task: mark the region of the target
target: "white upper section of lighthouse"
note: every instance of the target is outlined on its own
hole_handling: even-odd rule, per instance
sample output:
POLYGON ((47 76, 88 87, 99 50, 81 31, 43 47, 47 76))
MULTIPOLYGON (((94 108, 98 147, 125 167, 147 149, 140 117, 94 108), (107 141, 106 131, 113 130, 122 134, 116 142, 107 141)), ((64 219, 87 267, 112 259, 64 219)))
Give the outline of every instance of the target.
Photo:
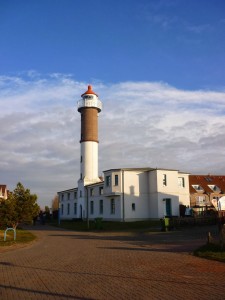
POLYGON ((88 107, 97 108, 97 109, 99 113, 102 109, 102 103, 99 99, 97 94, 92 90, 92 86, 90 85, 89 84, 88 89, 85 93, 81 95, 82 99, 77 102, 77 108, 79 112, 82 108, 88 107))

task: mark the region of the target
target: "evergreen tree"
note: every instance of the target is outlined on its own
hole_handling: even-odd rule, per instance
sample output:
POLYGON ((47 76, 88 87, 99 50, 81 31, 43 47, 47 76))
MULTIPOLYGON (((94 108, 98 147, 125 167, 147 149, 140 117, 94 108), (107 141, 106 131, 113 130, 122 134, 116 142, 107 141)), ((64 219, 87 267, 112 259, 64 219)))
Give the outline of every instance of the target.
POLYGON ((37 197, 35 194, 31 194, 29 189, 25 189, 21 183, 18 183, 15 189, 9 196, 7 200, 1 200, 0 205, 0 217, 1 227, 11 227, 16 228, 20 223, 25 222, 31 223, 33 219, 39 214, 39 207, 37 203, 37 197))

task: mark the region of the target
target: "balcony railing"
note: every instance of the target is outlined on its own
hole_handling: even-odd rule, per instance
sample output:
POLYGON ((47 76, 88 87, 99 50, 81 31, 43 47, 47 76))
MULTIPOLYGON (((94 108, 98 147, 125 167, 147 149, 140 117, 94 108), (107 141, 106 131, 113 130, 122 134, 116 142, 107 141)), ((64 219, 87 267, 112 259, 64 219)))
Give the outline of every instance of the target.
POLYGON ((78 110, 83 107, 94 107, 98 109, 100 112, 102 109, 102 102, 98 99, 82 99, 78 101, 77 104, 77 108, 78 110))

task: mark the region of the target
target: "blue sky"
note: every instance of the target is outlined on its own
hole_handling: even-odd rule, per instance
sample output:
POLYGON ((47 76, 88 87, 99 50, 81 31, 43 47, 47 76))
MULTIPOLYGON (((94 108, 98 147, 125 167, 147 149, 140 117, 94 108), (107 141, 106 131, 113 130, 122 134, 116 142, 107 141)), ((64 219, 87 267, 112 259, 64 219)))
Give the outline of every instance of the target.
POLYGON ((225 45, 225 0, 163 0, 122 0, 26 0, 0 0, 0 103, 1 109, 0 120, 1 124, 0 139, 0 184, 7 184, 11 191, 19 180, 37 194, 41 205, 49 204, 57 191, 74 187, 79 176, 80 136, 80 116, 76 109, 76 104, 82 93, 86 91, 88 84, 92 84, 103 103, 103 109, 99 117, 99 173, 110 168, 129 167, 153 167, 170 168, 192 173, 203 173, 225 174, 225 45))
POLYGON ((224 85, 225 71, 225 0, 164 0, 122 0, 29 0, 0 0, 0 33, 1 37, 0 52, 1 65, 0 72, 2 74, 33 70, 43 73, 69 73, 74 75, 76 79, 88 81, 99 80, 112 83, 124 81, 163 81, 180 88, 193 89, 200 88, 219 88, 224 85))

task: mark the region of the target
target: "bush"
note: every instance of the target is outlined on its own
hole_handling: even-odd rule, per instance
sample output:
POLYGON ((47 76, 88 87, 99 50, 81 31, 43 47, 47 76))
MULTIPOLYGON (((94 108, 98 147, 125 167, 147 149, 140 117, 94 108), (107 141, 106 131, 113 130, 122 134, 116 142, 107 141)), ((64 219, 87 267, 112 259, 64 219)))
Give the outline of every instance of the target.
POLYGON ((103 229, 103 222, 102 224, 103 218, 95 218, 95 229, 103 229))

